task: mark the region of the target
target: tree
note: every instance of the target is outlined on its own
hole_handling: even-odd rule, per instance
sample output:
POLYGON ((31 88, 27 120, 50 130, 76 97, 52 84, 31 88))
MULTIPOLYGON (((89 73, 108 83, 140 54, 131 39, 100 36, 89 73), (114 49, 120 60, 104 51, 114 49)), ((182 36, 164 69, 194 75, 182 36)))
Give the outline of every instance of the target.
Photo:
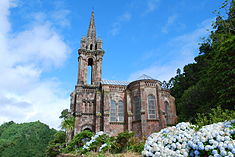
POLYGON ((56 132, 56 130, 52 129, 51 129, 46 125, 38 121, 36 122, 17 124, 11 121, 12 122, 5 123, 0 126, 0 156, 9 157, 9 156, 26 157, 32 157, 30 156, 39 157, 44 157, 45 155, 45 151, 48 144, 51 139, 56 132))
POLYGON ((183 72, 182 74, 178 68, 177 70, 177 75, 170 80, 168 84, 170 84, 171 89, 171 93, 176 99, 177 114, 178 114, 180 120, 184 121, 187 120, 193 120, 196 113, 210 112, 211 109, 221 105, 222 109, 227 109, 234 110, 235 99, 234 95, 235 91, 235 34, 235 0, 232 0, 230 3, 226 0, 222 5, 221 9, 225 9, 228 15, 226 19, 220 15, 220 11, 216 11, 217 15, 216 21, 213 25, 215 31, 212 31, 208 39, 204 39, 203 43, 201 43, 199 50, 199 55, 195 59, 195 63, 189 64, 183 67, 183 72))
POLYGON ((65 130, 67 137, 66 142, 67 140, 67 142, 73 138, 74 134, 73 129, 74 131, 75 125, 75 117, 67 110, 69 109, 64 109, 61 113, 61 114, 60 118, 62 119, 61 126, 61 128, 65 130))

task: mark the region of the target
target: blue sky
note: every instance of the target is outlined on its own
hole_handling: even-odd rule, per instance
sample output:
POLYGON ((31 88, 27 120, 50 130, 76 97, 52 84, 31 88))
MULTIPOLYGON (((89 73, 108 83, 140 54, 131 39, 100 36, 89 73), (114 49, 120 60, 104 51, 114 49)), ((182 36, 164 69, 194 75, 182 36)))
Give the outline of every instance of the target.
POLYGON ((117 1, 103 0, 6 0, 1 0, 0 3, 0 74, 0 123, 12 120, 19 122, 25 122, 39 120, 57 129, 60 123, 59 116, 62 109, 69 108, 69 94, 72 91, 77 80, 77 51, 80 45, 80 40, 87 32, 91 11, 94 10, 97 34, 103 41, 103 48, 105 51, 103 62, 103 79, 129 81, 136 79, 142 74, 146 74, 161 81, 168 80, 175 75, 177 68, 181 68, 185 65, 193 62, 193 58, 198 54, 198 47, 202 37, 207 37, 215 16, 212 12, 220 7, 224 0, 179 0, 175 1, 171 0, 119 0, 117 1))

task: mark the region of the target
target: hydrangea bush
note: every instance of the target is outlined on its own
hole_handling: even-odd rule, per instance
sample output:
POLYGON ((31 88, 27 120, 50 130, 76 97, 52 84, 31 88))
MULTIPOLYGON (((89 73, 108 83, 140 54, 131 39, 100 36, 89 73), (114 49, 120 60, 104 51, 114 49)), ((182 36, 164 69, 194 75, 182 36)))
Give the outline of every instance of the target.
POLYGON ((233 157, 235 153, 235 141, 234 137, 235 131, 235 120, 230 121, 218 123, 207 125, 203 127, 197 131, 195 131, 196 126, 189 123, 180 123, 175 126, 166 128, 161 130, 160 132, 151 134, 148 138, 145 144, 144 150, 141 155, 148 157, 153 156, 166 156, 185 157, 190 156, 195 157, 206 156, 213 157, 211 156, 219 157, 224 156, 233 157))
POLYGON ((80 151, 81 154, 83 154, 89 151, 96 151, 103 152, 101 151, 108 147, 109 147, 109 135, 103 132, 103 131, 99 131, 101 132, 97 132, 93 137, 92 135, 91 140, 85 143, 80 151))
POLYGON ((235 120, 234 120, 226 122, 222 123, 222 122, 204 126, 198 131, 194 133, 194 137, 190 142, 189 140, 188 145, 190 148, 190 156, 198 156, 203 155, 220 157, 218 156, 230 156, 230 157, 234 156, 235 152, 235 139, 233 139, 233 135, 235 132, 235 128, 234 130, 233 125, 235 125, 235 120))

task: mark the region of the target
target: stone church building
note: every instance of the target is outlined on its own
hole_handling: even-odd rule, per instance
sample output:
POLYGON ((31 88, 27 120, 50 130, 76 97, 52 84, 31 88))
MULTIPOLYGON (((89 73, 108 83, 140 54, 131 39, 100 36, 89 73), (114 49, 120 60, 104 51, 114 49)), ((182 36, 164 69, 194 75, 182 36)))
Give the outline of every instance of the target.
POLYGON ((75 116, 75 128, 72 134, 76 134, 83 130, 90 130, 94 132, 103 131, 112 135, 116 135, 121 132, 126 131, 132 131, 136 133, 136 135, 141 137, 149 135, 153 132, 158 131, 168 125, 175 124, 177 119, 176 113, 175 100, 170 94, 169 90, 161 88, 161 82, 146 75, 144 75, 132 82, 118 81, 102 80, 102 68, 103 56, 105 52, 102 48, 102 41, 100 38, 96 39, 96 29, 94 21, 94 11, 92 13, 88 30, 86 37, 82 37, 80 47, 78 51, 79 56, 78 59, 79 64, 78 67, 78 80, 74 90, 71 94, 70 112, 75 116), (87 81, 89 74, 91 77, 91 82, 87 83, 87 81), (88 69, 89 65, 91 70, 90 75, 88 69))

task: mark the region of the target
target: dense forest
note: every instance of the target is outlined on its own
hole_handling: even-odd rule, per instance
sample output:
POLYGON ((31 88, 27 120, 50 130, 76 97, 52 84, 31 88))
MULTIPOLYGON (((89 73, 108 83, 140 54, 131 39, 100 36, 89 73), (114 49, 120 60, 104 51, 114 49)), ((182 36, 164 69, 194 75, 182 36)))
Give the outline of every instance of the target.
POLYGON ((43 157, 45 156, 45 152, 49 142, 53 137, 57 130, 51 129, 46 125, 38 121, 34 122, 18 124, 11 121, 12 122, 5 123, 0 126, 0 156, 3 157, 43 157))
POLYGON ((235 100, 235 31, 235 1, 233 0, 231 2, 225 1, 219 10, 215 11, 217 15, 216 21, 212 25, 214 29, 210 34, 210 36, 203 41, 200 45, 199 51, 199 55, 194 58, 195 62, 184 66, 182 73, 180 69, 177 70, 177 75, 169 80, 169 82, 164 84, 165 87, 170 89, 172 95, 176 98, 177 114, 180 121, 191 121, 193 122, 196 117, 197 113, 210 113, 211 109, 220 106, 224 109, 234 110, 235 100), (225 17, 221 16, 220 12, 225 10, 226 12, 225 17))

